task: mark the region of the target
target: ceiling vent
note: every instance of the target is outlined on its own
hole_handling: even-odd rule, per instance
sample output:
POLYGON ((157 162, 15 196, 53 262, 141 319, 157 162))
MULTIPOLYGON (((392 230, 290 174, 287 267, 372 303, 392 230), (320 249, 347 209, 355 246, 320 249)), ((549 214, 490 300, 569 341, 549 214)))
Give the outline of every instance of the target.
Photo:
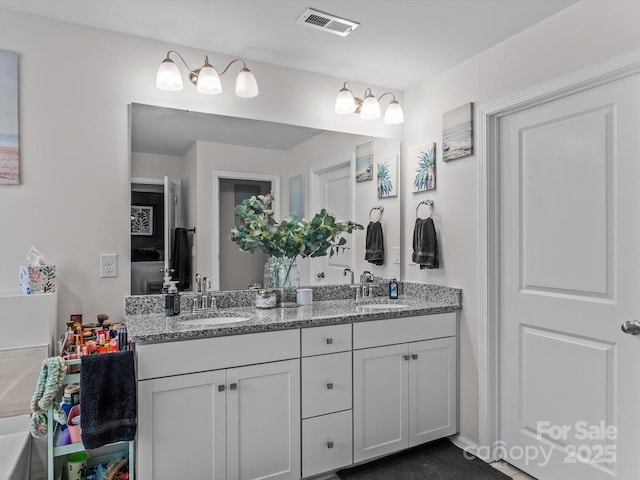
POLYGON ((359 23, 348 20, 329 14, 310 8, 309 8, 297 19, 296 23, 314 28, 345 37, 358 27, 359 23))

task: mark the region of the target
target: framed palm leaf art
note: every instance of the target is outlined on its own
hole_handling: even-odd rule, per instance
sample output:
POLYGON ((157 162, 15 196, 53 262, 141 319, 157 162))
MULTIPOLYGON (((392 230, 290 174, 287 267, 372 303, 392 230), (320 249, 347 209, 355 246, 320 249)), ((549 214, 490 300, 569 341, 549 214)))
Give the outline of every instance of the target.
POLYGON ((378 198, 383 198, 394 197, 398 195, 398 155, 393 155, 377 162, 377 182, 378 198))
POLYGON ((415 175, 413 183, 413 191, 418 192, 427 191, 436 189, 436 144, 435 142, 430 146, 426 145, 415 150, 415 152, 412 156, 415 163, 415 175))

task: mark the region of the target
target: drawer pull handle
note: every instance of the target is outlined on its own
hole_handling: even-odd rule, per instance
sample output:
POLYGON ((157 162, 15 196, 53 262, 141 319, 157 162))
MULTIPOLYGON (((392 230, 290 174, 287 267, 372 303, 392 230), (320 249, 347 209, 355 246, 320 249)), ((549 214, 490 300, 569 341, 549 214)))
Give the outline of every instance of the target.
POLYGON ((411 358, 410 355, 404 355, 403 357, 405 361, 411 360, 409 359, 411 358))
POLYGON ((230 390, 237 390, 237 383, 231 383, 229 387, 230 387, 230 390))
POLYGON ((328 449, 332 449, 334 446, 334 445, 333 441, 329 441, 328 443, 327 441, 327 447, 328 449))
POLYGON ((333 338, 327 338, 326 340, 326 344, 329 345, 333 344, 333 338))
POLYGON ((418 354, 413 354, 412 353, 411 358, 415 360, 416 359, 418 358, 418 354))
POLYGON ((327 383, 326 387, 328 390, 332 390, 334 386, 333 383, 327 383))
POLYGON ((225 390, 225 385, 218 385, 218 392, 224 392, 225 390))

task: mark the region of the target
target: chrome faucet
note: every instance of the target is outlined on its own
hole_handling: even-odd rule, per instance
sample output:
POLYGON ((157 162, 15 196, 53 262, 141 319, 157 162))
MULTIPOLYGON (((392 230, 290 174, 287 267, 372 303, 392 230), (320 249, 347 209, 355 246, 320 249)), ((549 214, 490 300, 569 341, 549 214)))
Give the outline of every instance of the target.
POLYGON ((372 273, 369 271, 364 271, 360 278, 360 284, 355 288, 356 292, 356 300, 364 297, 373 296, 373 289, 367 284, 373 282, 374 278, 372 273))
POLYGON ((195 278, 195 282, 197 286, 197 293, 201 293, 202 289, 202 278, 200 274, 198 273, 196 273, 195 278))
POLYGON ((196 273, 196 282, 198 286, 198 295, 194 297, 193 304, 193 311, 211 309, 216 309, 216 300, 214 296, 207 293, 207 289, 211 289, 211 279, 208 277, 203 277, 200 279, 200 275, 196 273))
POLYGON ((348 272, 349 273, 351 274, 350 278, 350 282, 353 286, 354 282, 354 272, 349 268, 345 268, 343 272, 343 276, 346 276, 348 272))

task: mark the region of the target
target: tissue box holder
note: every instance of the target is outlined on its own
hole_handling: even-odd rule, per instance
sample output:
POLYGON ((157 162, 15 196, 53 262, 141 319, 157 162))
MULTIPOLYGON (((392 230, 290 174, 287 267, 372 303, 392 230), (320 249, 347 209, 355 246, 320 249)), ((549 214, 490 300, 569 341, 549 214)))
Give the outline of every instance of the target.
POLYGON ((55 280, 56 274, 56 267, 53 265, 21 265, 19 269, 19 290, 21 294, 35 294, 55 292, 56 286, 55 280))

